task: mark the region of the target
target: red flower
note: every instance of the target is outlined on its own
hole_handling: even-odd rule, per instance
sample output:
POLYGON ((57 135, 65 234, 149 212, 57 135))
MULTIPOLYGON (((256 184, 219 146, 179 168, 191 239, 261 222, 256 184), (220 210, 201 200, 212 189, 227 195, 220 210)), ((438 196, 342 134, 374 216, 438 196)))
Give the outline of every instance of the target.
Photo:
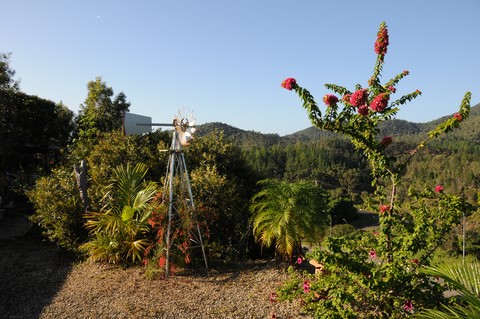
POLYGON ((417 259, 411 259, 409 262, 417 264, 419 263, 419 260, 417 259))
POLYGON ((385 136, 380 143, 383 147, 385 147, 389 146, 392 142, 392 137, 388 136, 385 136))
POLYGON ((380 208, 380 213, 384 213, 390 210, 390 206, 388 205, 381 205, 380 208))
POLYGON ((396 88, 393 86, 389 86, 388 89, 391 93, 395 93, 396 92, 396 88))
POLYGON ((411 300, 407 300, 406 302, 405 300, 404 307, 403 305, 404 310, 408 312, 412 311, 414 307, 413 308, 413 304, 411 300))
POLYGON ((328 106, 331 106, 335 104, 339 101, 337 97, 335 95, 331 94, 326 94, 323 98, 324 103, 328 106))
POLYGON ((353 93, 350 97, 350 104, 356 107, 360 107, 361 105, 365 104, 367 97, 367 90, 365 89, 360 89, 353 93))
POLYGON ((442 185, 437 185, 435 188, 435 192, 440 193, 441 191, 442 193, 444 189, 442 185))
POLYGON ((302 264, 303 261, 302 257, 298 257, 297 259, 297 263, 299 264, 302 264))
POLYGON ((420 94, 421 94, 421 91, 417 89, 415 92, 415 93, 420 94))
POLYGON ((370 260, 371 259, 376 259, 377 257, 376 251, 372 249, 369 253, 370 260))
POLYGON ((379 95, 375 97, 371 103, 370 108, 375 111, 377 112, 381 112, 385 109, 388 104, 389 98, 389 94, 384 93, 380 93, 379 95))
POLYGON ((288 90, 292 90, 296 84, 296 80, 293 78, 288 78, 284 80, 281 85, 282 87, 288 90))
POLYGON ((310 291, 310 287, 308 281, 304 281, 303 287, 304 293, 308 293, 310 291))
POLYGON ((455 113, 454 116, 455 120, 459 122, 461 122, 463 119, 462 115, 459 113, 455 113))
POLYGON ((368 115, 368 109, 367 105, 363 105, 359 107, 358 107, 357 111, 360 115, 364 116, 368 115))
POLYGON ((404 70, 403 73, 404 75, 408 75, 409 73, 409 71, 408 70, 404 70))
POLYGON ((377 34, 377 39, 374 45, 374 47, 375 53, 383 55, 387 53, 387 49, 389 42, 388 30, 385 24, 382 24, 377 34))

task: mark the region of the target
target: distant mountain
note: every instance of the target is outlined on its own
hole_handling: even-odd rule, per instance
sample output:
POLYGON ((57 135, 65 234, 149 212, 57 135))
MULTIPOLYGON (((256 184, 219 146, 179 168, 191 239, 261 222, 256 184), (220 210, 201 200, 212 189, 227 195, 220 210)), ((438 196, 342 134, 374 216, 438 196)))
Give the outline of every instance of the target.
MULTIPOLYGON (((332 138, 339 135, 334 133, 317 129, 313 126, 289 135, 281 136, 277 134, 264 134, 259 132, 243 130, 220 122, 212 122, 198 126, 197 136, 204 136, 216 130, 223 131, 225 137, 230 138, 240 145, 258 145, 269 146, 281 143, 291 143, 297 141, 304 141, 327 138, 332 138)), ((383 123, 380 127, 380 135, 399 136, 408 136, 424 134, 452 115, 424 123, 417 123, 396 119, 383 123)), ((452 136, 456 138, 472 139, 476 141, 480 141, 480 125, 478 125, 480 118, 480 103, 471 108, 470 118, 463 123, 460 130, 455 131, 452 136)))
POLYGON ((196 126, 197 128, 196 135, 200 136, 204 136, 209 134, 215 131, 223 131, 224 136, 234 141, 240 145, 248 145, 253 143, 257 143, 261 144, 265 146, 269 146, 280 143, 283 139, 277 134, 264 134, 259 132, 243 130, 224 123, 216 122, 212 122, 196 126))

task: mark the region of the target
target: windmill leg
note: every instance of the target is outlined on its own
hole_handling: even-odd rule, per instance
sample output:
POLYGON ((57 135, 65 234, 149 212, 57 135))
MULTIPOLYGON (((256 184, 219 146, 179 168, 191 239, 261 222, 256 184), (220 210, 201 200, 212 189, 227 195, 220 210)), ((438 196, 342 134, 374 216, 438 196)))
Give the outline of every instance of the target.
POLYGON ((188 174, 186 164, 183 153, 181 155, 182 164, 185 178, 185 182, 187 187, 190 203, 192 210, 193 218, 194 222, 196 225, 198 235, 198 239, 202 252, 206 269, 208 270, 208 265, 204 246, 199 225, 198 218, 194 204, 193 195, 191 188, 191 186, 188 174))
POLYGON ((169 196, 168 221, 166 235, 165 241, 166 239, 166 253, 165 274, 168 278, 169 275, 170 267, 170 258, 171 236, 171 227, 173 220, 173 182, 175 167, 175 152, 171 152, 170 159, 169 180, 168 179, 169 196))

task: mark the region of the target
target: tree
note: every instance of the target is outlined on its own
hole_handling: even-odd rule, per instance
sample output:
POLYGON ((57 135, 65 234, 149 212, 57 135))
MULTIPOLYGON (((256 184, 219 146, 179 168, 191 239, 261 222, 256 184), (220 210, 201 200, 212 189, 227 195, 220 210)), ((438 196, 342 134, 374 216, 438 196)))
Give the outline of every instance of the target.
POLYGON ((250 169, 241 155, 241 149, 231 141, 224 138, 223 132, 215 131, 198 138, 194 138, 190 144, 185 150, 187 165, 191 176, 192 188, 199 217, 205 224, 207 236, 206 241, 208 252, 222 260, 234 257, 247 252, 249 248, 248 244, 251 237, 248 220, 250 215, 248 209, 248 202, 244 199, 252 197, 257 177, 250 169))
POLYGON ((10 167, 7 168, 16 171, 21 163, 26 170, 29 163, 21 162, 24 155, 31 151, 45 152, 53 146, 60 148, 66 146, 73 128, 73 112, 62 104, 55 104, 54 102, 34 96, 28 95, 19 91, 5 90, 0 90, 0 141, 0 152, 2 155, 4 165, 1 170, 5 169, 8 161, 10 167))
POLYGON ((98 137, 100 133, 122 129, 122 124, 123 112, 128 111, 130 103, 126 101, 126 95, 121 91, 112 101, 113 89, 107 86, 106 82, 102 81, 101 77, 97 77, 94 81, 90 81, 87 85, 88 91, 87 97, 83 105, 81 105, 79 113, 76 119, 76 129, 74 133, 74 142, 76 149, 74 153, 80 158, 85 157, 93 143, 98 137))
POLYGON ((11 53, 0 53, 0 90, 8 90, 15 91, 19 90, 19 82, 14 80, 14 76, 16 72, 10 66, 10 61, 11 53))
POLYGON ((401 106, 422 94, 417 90, 390 102, 396 91, 396 86, 409 72, 403 71, 382 85, 380 79, 389 42, 388 28, 383 21, 380 26, 374 48, 377 57, 372 76, 368 79, 368 87, 364 88, 359 84, 352 90, 333 84, 325 84, 326 88, 334 92, 322 97, 327 110, 321 110, 311 93, 299 85, 294 78, 288 78, 281 83, 285 89, 295 91, 301 99, 311 121, 316 128, 343 134, 349 138, 357 150, 364 154, 370 165, 374 190, 380 203, 379 212, 380 230, 375 234, 364 232, 359 241, 346 238, 326 238, 321 247, 308 256, 323 264, 326 275, 311 278, 311 290, 307 289, 304 299, 319 317, 366 318, 391 318, 402 317, 419 308, 433 306, 443 298, 440 285, 418 271, 419 265, 429 265, 433 253, 444 241, 451 229, 459 223, 463 213, 467 214, 475 208, 461 197, 448 194, 439 184, 434 191, 429 186, 421 192, 413 189, 408 192, 413 200, 408 206, 398 200, 398 187, 414 155, 433 139, 460 126, 461 122, 470 115, 470 92, 466 93, 460 105, 459 112, 441 122, 408 154, 392 154, 388 148, 394 141, 391 136, 381 136, 379 125, 393 118, 401 106))
POLYGON ((259 182, 263 189, 257 193, 252 197, 250 209, 252 213, 253 232, 257 240, 264 246, 269 247, 275 244, 276 250, 280 255, 291 259, 295 255, 302 255, 302 241, 306 241, 313 242, 318 240, 324 225, 328 222, 327 205, 327 198, 326 194, 323 190, 311 183, 307 182, 303 182, 289 183, 284 181, 266 180, 259 182))

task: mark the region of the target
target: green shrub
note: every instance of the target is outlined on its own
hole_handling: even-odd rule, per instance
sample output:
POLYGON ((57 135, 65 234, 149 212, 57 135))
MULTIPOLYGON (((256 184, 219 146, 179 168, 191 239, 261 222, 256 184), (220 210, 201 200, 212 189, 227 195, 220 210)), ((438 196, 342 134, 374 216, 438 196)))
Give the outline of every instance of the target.
POLYGON ((86 158, 88 167, 89 185, 89 197, 93 207, 98 210, 107 203, 103 199, 105 192, 105 188, 112 182, 113 172, 113 168, 123 165, 128 162, 133 165, 140 163, 147 165, 149 172, 145 179, 158 181, 165 173, 168 152, 159 154, 157 147, 167 148, 165 141, 170 138, 167 132, 154 133, 144 136, 123 136, 121 132, 116 131, 103 134, 86 158))
POLYGON ((31 220, 39 225, 43 230, 44 235, 62 247, 69 249, 75 250, 81 242, 86 239, 86 232, 83 226, 83 221, 82 216, 84 212, 73 172, 73 169, 64 168, 60 168, 52 171, 51 175, 44 177, 38 179, 34 188, 27 192, 27 197, 34 207, 35 211, 31 218, 31 220))
POLYGON ((109 204, 99 212, 91 212, 85 215, 87 220, 86 225, 90 231, 91 239, 80 247, 89 255, 89 260, 113 263, 138 262, 142 261, 148 248, 151 244, 150 237, 151 228, 149 224, 149 219, 155 208, 154 199, 158 191, 156 183, 145 183, 144 178, 148 169, 146 165, 138 164, 132 167, 127 163, 126 167, 120 166, 113 170, 113 182, 109 187, 107 194, 109 204))

